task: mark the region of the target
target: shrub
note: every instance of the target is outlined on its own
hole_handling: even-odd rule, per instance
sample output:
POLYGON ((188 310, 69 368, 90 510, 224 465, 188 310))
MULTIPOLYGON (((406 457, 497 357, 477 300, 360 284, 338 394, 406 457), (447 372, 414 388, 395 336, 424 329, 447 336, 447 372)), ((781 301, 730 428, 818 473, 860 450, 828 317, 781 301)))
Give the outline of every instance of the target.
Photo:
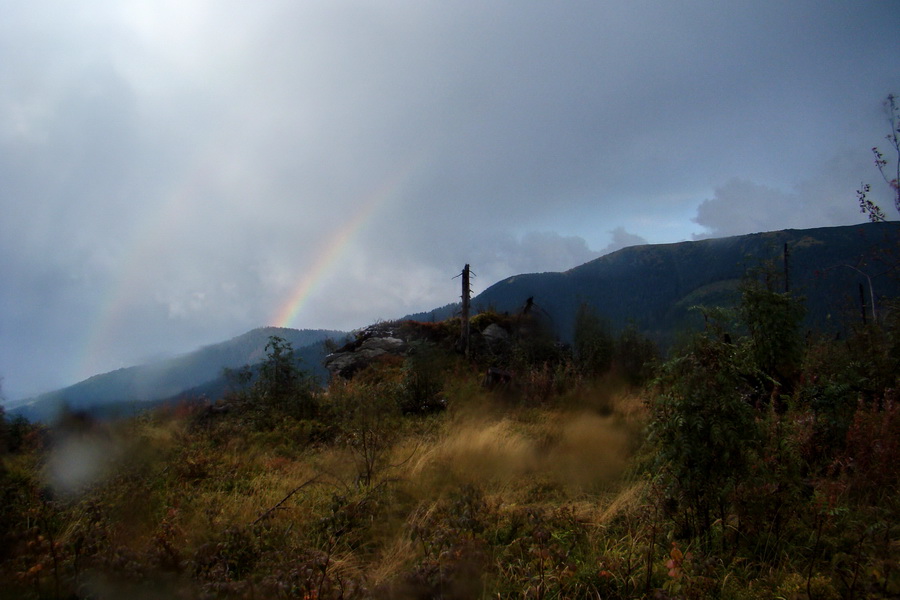
POLYGON ((641 334, 633 324, 629 324, 626 328, 621 331, 615 342, 613 365, 615 372, 629 384, 636 387, 646 384, 651 378, 659 358, 659 354, 656 345, 648 338, 641 334))
POLYGON ((756 279, 748 278, 740 285, 741 299, 738 312, 741 322, 748 332, 748 340, 753 360, 759 370, 782 386, 790 385, 802 361, 803 346, 799 326, 805 312, 805 307, 802 301, 789 293, 779 293, 772 290, 770 281, 768 285, 756 279))
POLYGON ((732 345, 706 335, 698 335, 686 353, 665 363, 656 382, 650 435, 658 453, 657 468, 669 486, 672 517, 679 522, 682 536, 698 536, 709 543, 713 519, 718 519, 724 524, 734 489, 748 473, 760 439, 760 435, 750 401, 756 391, 748 382, 746 367, 732 345))
POLYGON ((576 314, 573 344, 576 365, 581 373, 588 376, 597 376, 605 374, 612 366, 615 349, 615 343, 609 322, 605 319, 601 319, 589 305, 582 303, 576 314))

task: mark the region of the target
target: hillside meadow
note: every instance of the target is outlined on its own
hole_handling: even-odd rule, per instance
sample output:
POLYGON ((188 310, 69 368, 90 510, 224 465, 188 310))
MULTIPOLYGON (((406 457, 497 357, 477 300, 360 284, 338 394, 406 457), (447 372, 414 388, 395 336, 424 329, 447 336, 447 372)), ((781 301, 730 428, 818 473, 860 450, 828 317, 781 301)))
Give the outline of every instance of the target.
POLYGON ((563 348, 526 317, 485 314, 472 319, 474 332, 496 323, 511 334, 504 348, 473 347, 468 357, 454 350, 460 320, 414 324, 429 335, 409 355, 377 361, 348 380, 334 379, 325 390, 313 386, 295 362, 290 344, 272 337, 260 374, 218 406, 189 403, 104 423, 72 412, 51 428, 4 418, 0 490, 0 598, 260 598, 349 599, 362 598, 670 598, 799 599, 887 598, 900 596, 899 408, 896 399, 900 328, 885 308, 880 322, 849 327, 846 337, 824 339, 801 330, 802 300, 774 290, 764 278, 745 281, 735 310, 701 309, 707 326, 662 357, 632 328, 617 332, 587 308, 580 313, 574 343, 563 348), (512 377, 492 385, 483 376, 489 367, 505 369, 512 377))

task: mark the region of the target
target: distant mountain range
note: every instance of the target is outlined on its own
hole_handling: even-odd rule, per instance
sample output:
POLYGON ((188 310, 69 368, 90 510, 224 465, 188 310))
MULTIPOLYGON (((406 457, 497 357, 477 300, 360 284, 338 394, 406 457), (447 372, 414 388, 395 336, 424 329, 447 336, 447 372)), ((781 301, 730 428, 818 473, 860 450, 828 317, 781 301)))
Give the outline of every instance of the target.
POLYGON ((301 362, 301 366, 312 375, 323 379, 328 375, 321 363, 325 355, 324 340, 340 340, 347 336, 346 332, 327 330, 300 330, 285 328, 265 327, 252 330, 233 339, 173 358, 138 366, 129 367, 94 376, 71 386, 11 404, 6 409, 12 414, 20 414, 31 420, 52 420, 64 406, 80 411, 127 414, 157 402, 174 400, 181 396, 221 396, 227 385, 222 373, 225 368, 236 368, 261 362, 265 356, 265 348, 271 336, 278 336, 290 342, 301 362))
MULTIPOLYGON (((564 342, 572 339, 577 311, 581 304, 589 305, 617 329, 631 323, 664 348, 681 333, 699 327, 703 318, 690 308, 696 305, 718 306, 734 304, 739 283, 749 270, 767 265, 783 281, 786 249, 789 289, 807 299, 807 328, 835 332, 860 319, 860 285, 866 310, 871 310, 870 288, 878 305, 884 298, 900 296, 900 279, 890 266, 900 263, 900 223, 889 222, 802 230, 788 230, 672 244, 642 245, 622 249, 564 272, 515 275, 492 285, 471 300, 475 312, 491 309, 511 313, 521 310, 530 297, 564 342)), ((301 330, 268 327, 253 330, 233 339, 176 358, 97 375, 75 385, 6 407, 31 419, 47 420, 64 405, 76 410, 125 412, 187 396, 217 398, 228 388, 222 370, 259 363, 265 356, 264 348, 270 336, 277 335, 290 342, 303 361, 303 368, 324 380, 325 340, 347 338, 345 331, 301 330)), ((459 313, 459 303, 452 303, 428 312, 409 315, 404 319, 440 321, 459 313)))
POLYGON ((818 330, 836 330, 846 327, 847 318, 860 320, 860 285, 868 307, 870 285, 877 299, 900 296, 900 272, 890 272, 892 265, 900 266, 900 223, 888 222, 801 230, 787 230, 672 244, 630 246, 564 272, 518 275, 496 283, 471 300, 475 310, 491 308, 505 313, 520 310, 529 297, 550 318, 559 337, 571 341, 577 310, 583 302, 593 307, 600 316, 608 319, 615 328, 630 323, 665 347, 682 331, 699 327, 702 317, 690 308, 697 305, 729 305, 737 301, 737 287, 749 270, 769 265, 776 277, 783 277, 786 246, 789 290, 806 298, 807 311, 806 326, 818 330))

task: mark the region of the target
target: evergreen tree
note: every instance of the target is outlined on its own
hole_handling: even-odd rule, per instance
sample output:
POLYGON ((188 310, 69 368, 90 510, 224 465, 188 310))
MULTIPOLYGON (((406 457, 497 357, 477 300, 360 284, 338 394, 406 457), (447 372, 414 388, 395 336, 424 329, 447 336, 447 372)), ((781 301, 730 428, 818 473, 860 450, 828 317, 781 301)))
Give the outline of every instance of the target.
POLYGON ((607 373, 612 365, 615 348, 615 343, 608 321, 600 317, 590 305, 583 303, 579 306, 576 316, 574 334, 574 347, 576 364, 582 373, 589 376, 595 376, 607 373))

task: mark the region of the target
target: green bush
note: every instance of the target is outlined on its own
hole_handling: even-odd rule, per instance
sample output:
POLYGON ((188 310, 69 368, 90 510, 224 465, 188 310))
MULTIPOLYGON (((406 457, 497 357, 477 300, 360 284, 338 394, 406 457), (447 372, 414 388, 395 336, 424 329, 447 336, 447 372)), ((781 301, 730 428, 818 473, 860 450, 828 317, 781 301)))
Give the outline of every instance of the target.
POLYGON ((574 355, 576 364, 580 372, 587 376, 598 376, 607 373, 612 366, 615 350, 615 342, 609 322, 598 315, 589 305, 581 304, 576 314, 573 344, 574 355))
POLYGON ((733 345, 706 335, 698 335, 686 353, 664 364, 656 381, 650 435, 657 451, 657 469, 668 485, 671 514, 680 526, 680 534, 689 537, 699 537, 708 543, 711 539, 713 520, 725 523, 733 493, 749 472, 760 442, 761 436, 750 401, 756 391, 748 381, 746 363, 733 345))

